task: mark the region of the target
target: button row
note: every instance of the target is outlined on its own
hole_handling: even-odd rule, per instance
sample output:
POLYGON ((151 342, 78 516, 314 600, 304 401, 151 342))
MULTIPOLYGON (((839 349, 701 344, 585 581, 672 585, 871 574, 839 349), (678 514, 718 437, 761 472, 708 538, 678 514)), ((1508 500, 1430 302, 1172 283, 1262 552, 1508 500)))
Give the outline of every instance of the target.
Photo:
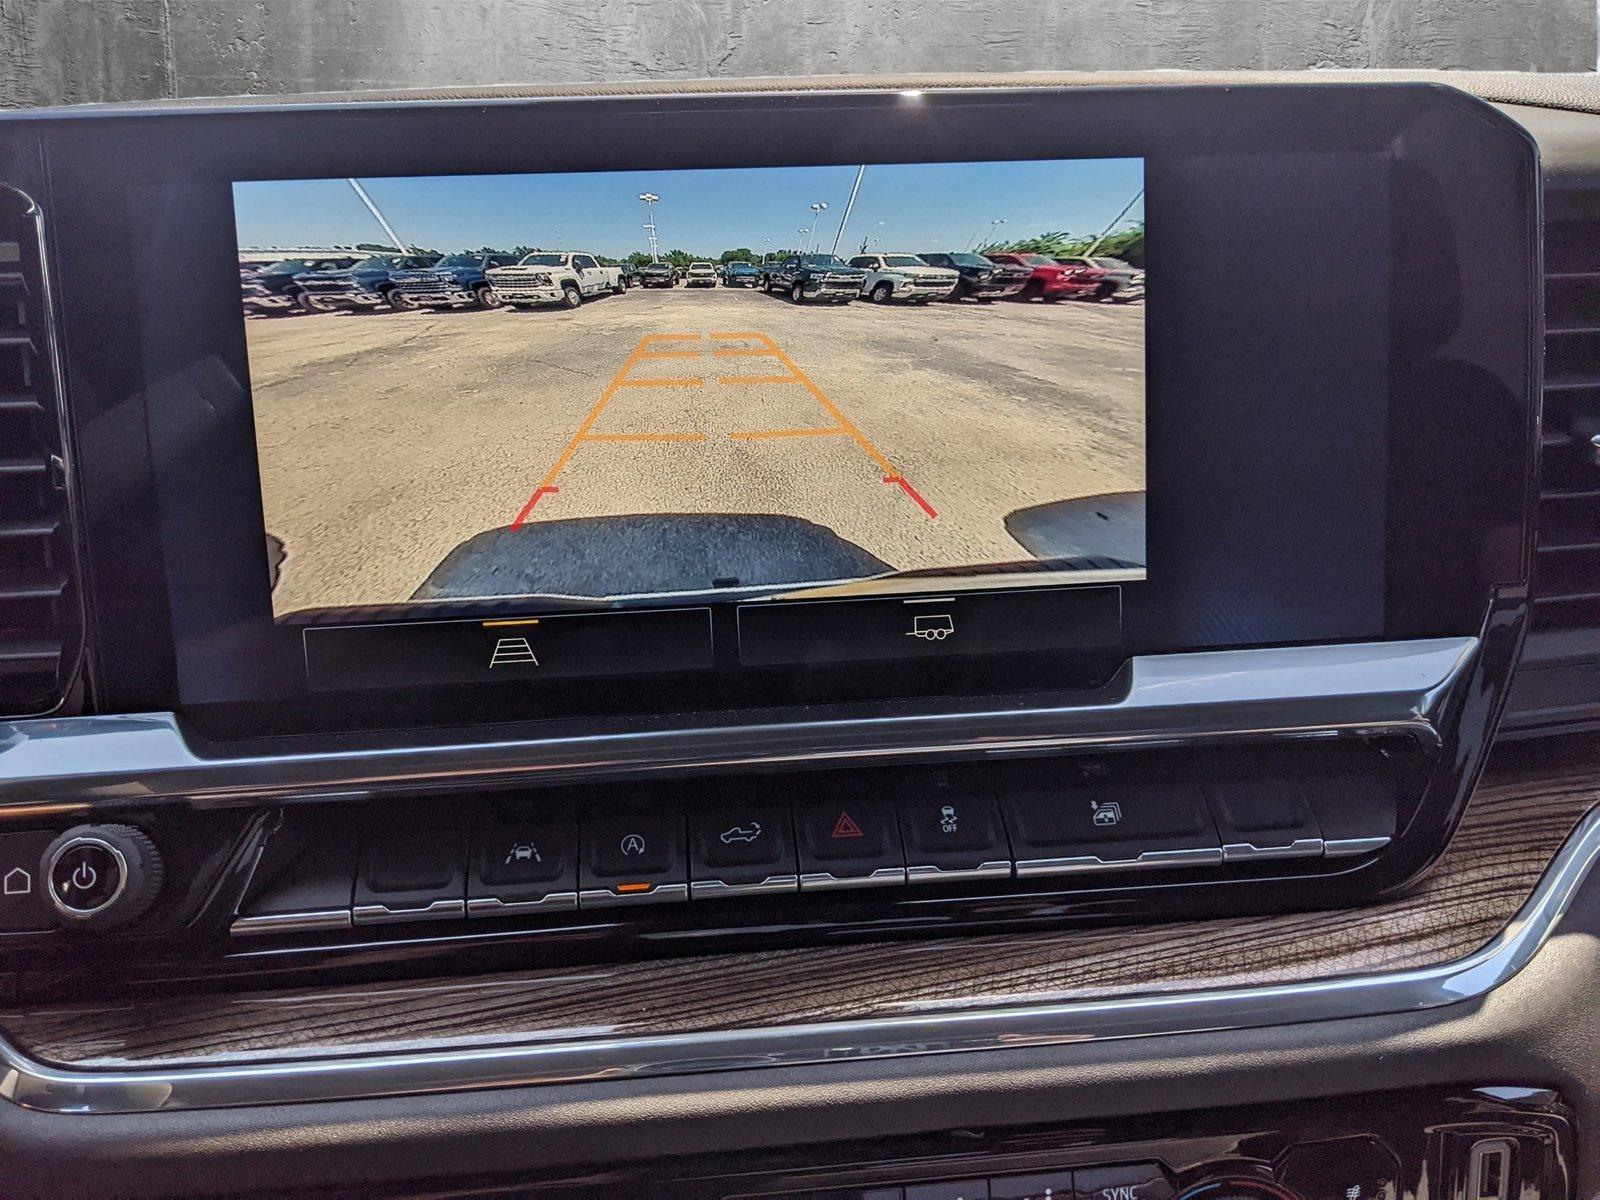
POLYGON ((387 829, 368 835, 358 858, 350 831, 305 829, 273 838, 234 932, 283 932, 408 921, 501 916, 728 897, 1182 867, 1213 867, 1228 862, 1352 855, 1379 849, 1394 832, 1394 794, 1379 776, 1355 772, 1303 777, 1243 776, 1195 782, 1131 782, 1081 777, 1060 761, 1041 760, 977 781, 956 772, 907 772, 891 776, 815 776, 814 785, 834 792, 828 799, 740 801, 729 797, 688 813, 664 793, 656 806, 607 811, 591 804, 584 814, 497 810, 478 819, 415 819, 416 809, 393 810, 387 829))
POLYGON ((369 842, 356 879, 352 912, 355 924, 513 914, 883 885, 955 878, 1009 878, 1013 871, 1007 840, 993 799, 945 797, 891 801, 866 796, 855 800, 793 804, 724 804, 687 815, 674 808, 570 820, 533 815, 500 818, 474 828, 464 855, 461 835, 447 828, 394 830, 369 842))

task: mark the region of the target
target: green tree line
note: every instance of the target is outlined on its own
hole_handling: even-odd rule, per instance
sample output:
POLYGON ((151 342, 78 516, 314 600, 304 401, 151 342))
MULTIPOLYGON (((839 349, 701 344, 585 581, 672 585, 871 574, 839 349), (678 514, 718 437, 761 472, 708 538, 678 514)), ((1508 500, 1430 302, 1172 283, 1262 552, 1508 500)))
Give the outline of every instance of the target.
MULTIPOLYGON (((658 255, 661 261, 683 269, 694 262, 708 262, 724 264, 735 262, 760 263, 761 255, 746 246, 724 250, 719 253, 695 254, 682 249, 672 249, 658 255)), ((625 263, 641 268, 652 261, 650 255, 643 251, 636 251, 626 256, 625 263)), ((774 255, 790 253, 787 251, 774 251, 774 255)))
MULTIPOLYGON (((1052 231, 1028 238, 1007 242, 995 242, 979 247, 976 253, 1035 253, 1053 256, 1084 256, 1095 244, 1097 235, 1074 235, 1064 231, 1052 231)), ((1143 221, 1107 235, 1094 250, 1096 256, 1117 258, 1143 270, 1145 264, 1145 227, 1143 221)))
MULTIPOLYGON (((1082 256, 1095 244, 1095 235, 1075 235, 1065 231, 1051 231, 1027 238, 1004 242, 991 242, 977 248, 976 253, 1036 253, 1054 256, 1082 256)), ((1145 266, 1145 226, 1140 222, 1107 235, 1095 251, 1098 256, 1119 258, 1140 269, 1145 266)), ((732 262, 761 263, 762 254, 747 247, 736 247, 716 253, 696 254, 677 247, 660 254, 660 260, 682 270, 694 262, 713 262, 725 265, 732 262)), ((598 261, 609 266, 630 265, 640 268, 652 261, 647 251, 633 251, 622 259, 596 255, 598 261)), ((507 249, 485 246, 460 252, 477 254, 505 254, 519 257, 548 248, 520 245, 507 249)), ((356 248, 377 253, 393 252, 393 247, 363 243, 356 248)), ((768 252, 768 259, 778 259, 798 252, 794 249, 780 248, 768 252)), ((414 249, 413 253, 438 255, 438 251, 414 249)))

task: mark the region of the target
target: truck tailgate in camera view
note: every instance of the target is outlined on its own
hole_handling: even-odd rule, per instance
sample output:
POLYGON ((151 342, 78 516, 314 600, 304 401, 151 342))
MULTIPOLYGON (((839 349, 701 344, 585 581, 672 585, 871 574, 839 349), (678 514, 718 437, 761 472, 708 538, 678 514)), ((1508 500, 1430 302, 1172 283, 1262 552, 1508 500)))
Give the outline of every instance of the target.
POLYGON ((1089 286, 1040 284, 1072 271, 1054 260, 1118 256, 1143 272, 1143 164, 1139 158, 427 178, 245 182, 233 186, 240 247, 396 247, 362 288, 395 296, 375 313, 323 307, 294 320, 245 322, 275 616, 288 622, 362 620, 788 596, 1118 583, 1145 577, 1145 402, 1143 305, 1098 302, 1089 286), (923 304, 962 295, 1023 300, 1047 293, 1084 299, 1082 304, 923 304), (691 283, 691 288, 626 289, 626 275, 691 283))

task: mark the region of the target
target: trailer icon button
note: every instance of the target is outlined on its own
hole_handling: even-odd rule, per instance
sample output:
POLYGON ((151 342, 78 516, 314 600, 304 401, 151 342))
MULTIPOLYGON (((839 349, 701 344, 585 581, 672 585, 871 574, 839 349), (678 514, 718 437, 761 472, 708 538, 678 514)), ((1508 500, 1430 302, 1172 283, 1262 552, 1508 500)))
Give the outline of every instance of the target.
POLYGON ((941 641, 954 634, 954 621, 950 614, 914 615, 912 628, 906 635, 932 641, 941 641))
POLYGON ((961 590, 951 595, 902 597, 892 593, 823 600, 759 599, 736 605, 739 660, 744 666, 813 665, 864 661, 1043 652, 1115 647, 1121 640, 1120 589, 1114 585, 1024 587, 1000 590, 961 590))

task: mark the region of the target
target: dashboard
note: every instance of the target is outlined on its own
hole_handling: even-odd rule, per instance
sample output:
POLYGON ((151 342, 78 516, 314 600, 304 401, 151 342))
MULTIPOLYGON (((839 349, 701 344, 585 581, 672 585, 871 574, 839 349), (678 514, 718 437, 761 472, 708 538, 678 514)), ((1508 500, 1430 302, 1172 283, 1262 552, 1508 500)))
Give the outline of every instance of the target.
POLYGON ((0 120, 0 730, 0 1153, 25 1195, 302 1194, 1330 1200, 1565 1198, 1591 1180, 1594 887, 1593 547, 1599 546, 1593 236, 1588 115, 1503 106, 1435 83, 1172 81, 853 85, 185 104, 15 113, 0 120))

